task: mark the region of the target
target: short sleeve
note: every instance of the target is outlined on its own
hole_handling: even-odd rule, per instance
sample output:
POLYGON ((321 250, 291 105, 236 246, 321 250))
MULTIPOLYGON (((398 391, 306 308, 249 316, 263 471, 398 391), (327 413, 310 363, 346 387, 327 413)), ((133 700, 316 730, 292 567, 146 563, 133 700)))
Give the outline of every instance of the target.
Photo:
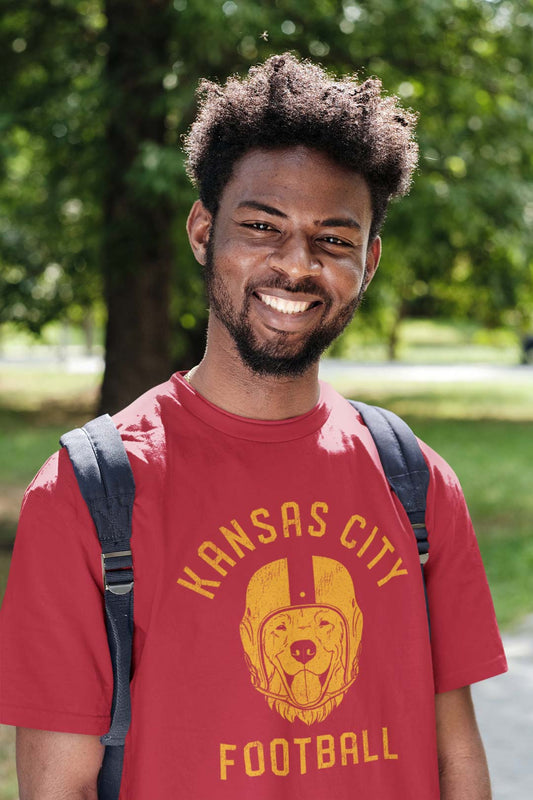
POLYGON ((26 492, 19 521, 6 593, 0 615, 0 721, 8 724, 39 729, 98 735, 108 730, 112 691, 112 673, 106 633, 101 581, 99 543, 90 515, 79 493, 66 451, 61 451, 46 463, 26 492))
POLYGON ((507 665, 488 584, 477 541, 459 481, 450 466, 428 447, 423 447, 431 472, 427 519, 430 545, 429 556, 425 569, 431 625, 431 639, 436 693, 445 692, 506 672, 507 665))

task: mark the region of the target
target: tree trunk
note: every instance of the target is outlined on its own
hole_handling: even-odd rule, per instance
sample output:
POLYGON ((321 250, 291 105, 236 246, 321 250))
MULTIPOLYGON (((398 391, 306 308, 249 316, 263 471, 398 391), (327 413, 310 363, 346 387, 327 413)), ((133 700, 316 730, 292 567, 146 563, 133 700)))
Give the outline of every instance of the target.
POLYGON ((112 413, 126 405, 151 386, 166 379, 171 372, 169 314, 170 278, 173 249, 171 243, 172 207, 167 195, 152 188, 149 180, 154 178, 150 164, 143 163, 142 146, 148 143, 164 145, 166 104, 162 79, 167 67, 168 40, 171 27, 167 13, 172 5, 166 0, 105 0, 109 49, 106 72, 108 91, 107 159, 104 193, 104 230, 102 256, 108 317, 106 333, 106 361, 99 411, 112 413))
POLYGON ((95 323, 93 310, 91 308, 87 308, 84 312, 81 324, 83 332, 84 342, 84 351, 86 356, 92 356, 94 352, 95 328, 95 323))
POLYGON ((401 300, 396 310, 392 324, 387 337, 387 352, 389 362, 396 362, 398 358, 398 348, 400 340, 400 327, 407 314, 407 306, 405 302, 401 300))
POLYGON ((143 269, 126 276, 124 281, 108 280, 107 293, 108 319, 106 333, 106 345, 105 368, 100 401, 100 413, 113 413, 126 405, 152 386, 168 378, 171 371, 168 303, 169 295, 169 267, 163 255, 159 262, 146 260, 143 269))

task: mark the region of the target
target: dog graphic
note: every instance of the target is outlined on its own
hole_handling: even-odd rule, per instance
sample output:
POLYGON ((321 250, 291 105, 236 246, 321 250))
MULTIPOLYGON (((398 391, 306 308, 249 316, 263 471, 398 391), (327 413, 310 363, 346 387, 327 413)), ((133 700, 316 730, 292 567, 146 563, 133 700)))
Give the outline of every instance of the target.
POLYGON ((326 718, 340 702, 357 677, 362 629, 362 613, 356 601, 352 579, 345 567, 335 560, 323 557, 312 557, 312 578, 306 582, 307 592, 298 592, 290 584, 288 559, 280 559, 262 567, 252 577, 248 585, 245 613, 239 629, 253 686, 265 696, 270 707, 290 721, 298 718, 309 725, 326 718))

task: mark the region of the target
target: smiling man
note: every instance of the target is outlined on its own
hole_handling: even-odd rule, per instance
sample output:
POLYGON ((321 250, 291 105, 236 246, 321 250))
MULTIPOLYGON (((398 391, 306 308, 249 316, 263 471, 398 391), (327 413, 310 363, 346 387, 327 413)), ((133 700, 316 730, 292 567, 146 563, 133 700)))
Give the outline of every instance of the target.
MULTIPOLYGON (((431 554, 425 568, 431 624, 430 640, 416 543, 404 509, 389 488, 372 438, 353 406, 318 379, 319 356, 349 323, 378 267, 381 247, 379 233, 390 198, 406 193, 417 158, 413 117, 383 93, 378 80, 332 79, 321 68, 285 54, 252 69, 245 79, 231 78, 223 87, 204 81, 202 105, 186 141, 189 173, 200 193, 187 221, 190 245, 204 272, 210 306, 205 357, 196 367, 151 390, 115 417, 136 479, 132 545, 135 574, 135 623, 132 684, 132 722, 126 744, 120 799, 334 800, 489 800, 490 780, 468 686, 506 669, 487 582, 462 492, 450 467, 424 443, 420 443, 431 474, 426 514, 431 554)), ((100 547, 65 450, 49 459, 25 495, 1 625, 0 720, 18 727, 18 764, 21 800, 95 799, 103 749, 98 738, 108 731, 113 685, 102 604, 100 547)))
MULTIPOLYGON (((372 214, 371 196, 364 179, 336 163, 327 155, 305 146, 272 149, 254 148, 241 158, 221 198, 215 221, 201 201, 196 202, 189 219, 189 235, 196 258, 206 266, 207 286, 212 312, 209 330, 212 337, 229 336, 237 348, 237 359, 230 369, 253 376, 254 384, 258 376, 301 377, 308 373, 323 351, 342 331, 351 319, 378 265, 380 250, 379 236, 369 242, 372 214)), ((206 372, 205 359, 196 377, 206 372)), ((212 354, 208 345, 206 360, 212 354)))

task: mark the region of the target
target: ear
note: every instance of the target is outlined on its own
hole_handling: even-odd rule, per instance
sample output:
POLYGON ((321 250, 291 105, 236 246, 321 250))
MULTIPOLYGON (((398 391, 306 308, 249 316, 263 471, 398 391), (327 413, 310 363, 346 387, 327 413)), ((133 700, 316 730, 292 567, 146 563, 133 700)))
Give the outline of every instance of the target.
POLYGON ((368 246, 365 265, 366 269, 366 275, 363 290, 366 290, 372 279, 378 267, 381 254, 381 240, 378 235, 368 246))
POLYGON ((205 265, 207 245, 212 227, 212 216, 199 199, 192 206, 188 219, 186 227, 191 248, 196 259, 201 265, 205 265))

